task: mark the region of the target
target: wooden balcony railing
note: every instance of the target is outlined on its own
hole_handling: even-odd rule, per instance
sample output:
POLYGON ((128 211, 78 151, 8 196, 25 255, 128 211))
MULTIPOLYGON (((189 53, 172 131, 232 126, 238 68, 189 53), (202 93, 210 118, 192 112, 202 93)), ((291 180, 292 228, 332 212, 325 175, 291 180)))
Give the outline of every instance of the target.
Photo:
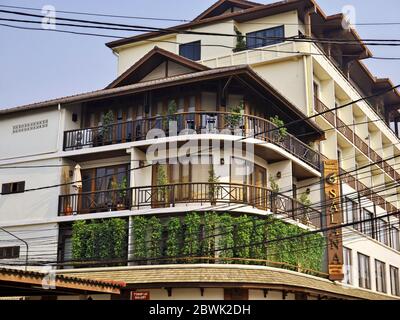
POLYGON ((170 184, 159 186, 136 187, 127 189, 99 191, 65 195, 59 196, 59 215, 62 216, 76 214, 85 214, 109 211, 126 210, 136 210, 144 208, 163 208, 174 207, 179 204, 188 204, 197 203, 210 205, 223 204, 231 205, 238 204, 249 206, 263 210, 269 210, 273 212, 285 215, 289 218, 317 227, 321 227, 321 212, 310 206, 305 206, 296 200, 281 193, 274 192, 266 188, 243 184, 225 183, 212 183, 203 182, 199 183, 188 183, 170 184))
MULTIPOLYGON (((389 164, 385 161, 366 143, 347 125, 332 112, 327 112, 321 115, 333 126, 336 127, 338 131, 342 134, 373 162, 382 169, 393 179, 397 181, 400 179, 400 174, 389 164)), ((323 112, 329 110, 327 106, 316 97, 314 97, 315 109, 318 112, 323 112)))
POLYGON ((190 113, 179 113, 168 116, 161 116, 112 124, 113 125, 87 128, 68 131, 64 132, 64 150, 67 151, 135 141, 144 140, 151 129, 162 129, 166 136, 172 136, 183 133, 188 134, 227 134, 251 137, 275 144, 279 146, 316 169, 320 169, 320 154, 314 150, 291 134, 282 137, 273 123, 265 119, 259 117, 248 115, 241 115, 224 112, 192 112, 190 113), (170 121, 176 121, 177 130, 174 132, 170 130, 169 125, 170 121))

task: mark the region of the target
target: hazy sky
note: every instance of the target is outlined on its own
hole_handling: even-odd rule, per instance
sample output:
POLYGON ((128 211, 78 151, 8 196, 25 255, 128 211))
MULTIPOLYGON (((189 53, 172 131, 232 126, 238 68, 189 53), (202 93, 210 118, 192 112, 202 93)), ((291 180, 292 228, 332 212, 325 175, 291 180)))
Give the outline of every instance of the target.
MULTIPOLYGON (((112 39, 65 34, 55 32, 18 30, 0 26, 0 109, 103 88, 116 77, 116 58, 104 44, 112 39)), ((44 5, 52 5, 58 10, 103 13, 118 15, 145 16, 190 20, 217 0, 118 0, 110 1, 88 0, 63 0, 9 0, 0 2, 1 5, 8 5, 40 8, 44 5)), ((356 23, 375 22, 400 22, 400 0, 395 0, 319 0, 318 3, 327 14, 334 14, 342 11, 344 5, 354 5, 356 23)), ((375 76, 391 78, 395 84, 400 83, 400 61, 380 61, 371 59, 366 62, 375 76)), ((400 39, 400 24, 388 26, 356 26, 361 38, 400 39)), ((155 26, 171 26, 177 23, 81 16, 73 16, 76 18, 155 26)), ((369 47, 375 56, 400 57, 400 47, 380 47, 369 47)), ((92 30, 92 32, 112 34, 126 36, 133 33, 92 30)), ((258 2, 267 3, 276 2, 275 0, 259 0, 258 2)), ((0 18, 6 16, 0 12, 0 18)), ((91 30, 82 29, 82 31, 91 32, 91 30)))

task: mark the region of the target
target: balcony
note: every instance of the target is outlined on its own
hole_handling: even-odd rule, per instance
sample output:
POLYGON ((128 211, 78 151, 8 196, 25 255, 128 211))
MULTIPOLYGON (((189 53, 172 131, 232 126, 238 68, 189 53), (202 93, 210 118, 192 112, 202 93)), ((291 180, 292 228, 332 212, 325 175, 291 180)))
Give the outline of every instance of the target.
MULTIPOLYGON (((298 220, 304 224, 321 227, 321 212, 309 206, 305 206, 296 200, 283 194, 274 192, 266 188, 251 185, 228 183, 203 183, 189 183, 169 184, 158 186, 135 187, 126 189, 110 190, 65 195, 59 196, 59 216, 63 216, 123 210, 133 210, 178 207, 182 204, 218 205, 217 204, 249 206, 261 210, 268 210, 274 213, 281 214, 294 220, 298 220)), ((186 206, 181 206, 187 211, 186 206)))
POLYGON ((229 118, 238 114, 217 112, 201 112, 179 113, 168 116, 160 116, 112 124, 108 126, 102 126, 73 130, 64 132, 64 151, 68 151, 137 141, 145 140, 147 135, 151 129, 160 129, 164 131, 167 136, 175 136, 178 134, 217 134, 224 130, 222 134, 226 134, 251 137, 279 146, 291 154, 305 162, 316 170, 320 170, 320 155, 306 144, 292 135, 281 136, 273 123, 265 119, 259 117, 248 115, 241 115, 235 120, 236 125, 232 126, 229 118), (169 125, 170 121, 176 121, 177 127, 177 132, 169 132, 169 125))
POLYGON ((396 181, 400 180, 400 174, 389 164, 384 160, 367 144, 347 125, 340 119, 331 111, 327 111, 330 109, 316 97, 314 97, 314 102, 316 113, 325 112, 322 116, 345 137, 361 151, 365 155, 392 178, 396 181))

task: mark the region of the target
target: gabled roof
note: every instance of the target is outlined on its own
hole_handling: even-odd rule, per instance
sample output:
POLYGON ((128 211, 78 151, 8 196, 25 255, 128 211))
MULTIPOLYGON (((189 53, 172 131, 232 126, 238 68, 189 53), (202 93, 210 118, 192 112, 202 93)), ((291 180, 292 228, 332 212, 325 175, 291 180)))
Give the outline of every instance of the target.
POLYGON ((208 70, 209 68, 201 64, 195 62, 191 60, 180 56, 168 51, 155 46, 154 48, 139 60, 122 74, 111 83, 105 89, 115 88, 136 83, 143 79, 147 75, 162 63, 166 61, 171 61, 182 66, 186 67, 194 72, 208 70))
POLYGON ((222 14, 227 10, 231 8, 238 7, 242 9, 246 9, 262 5, 263 4, 242 0, 219 0, 200 14, 200 15, 196 17, 193 21, 198 21, 207 18, 221 15, 222 14))

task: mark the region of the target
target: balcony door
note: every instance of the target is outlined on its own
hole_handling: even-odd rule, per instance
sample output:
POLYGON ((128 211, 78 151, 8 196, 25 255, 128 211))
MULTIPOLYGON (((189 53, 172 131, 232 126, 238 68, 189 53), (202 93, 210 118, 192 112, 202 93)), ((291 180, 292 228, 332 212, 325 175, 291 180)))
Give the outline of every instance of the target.
POLYGON ((267 184, 266 177, 266 169, 260 166, 256 165, 254 165, 254 170, 251 176, 251 183, 253 187, 252 189, 251 196, 252 196, 251 203, 256 207, 265 210, 267 206, 267 191, 265 188, 267 184))
POLYGON ((96 168, 92 169, 82 170, 82 179, 83 181, 82 186, 81 211, 89 213, 90 212, 95 212, 112 210, 116 210, 118 205, 128 206, 127 200, 129 196, 128 192, 120 191, 112 191, 115 190, 123 190, 130 187, 129 178, 129 165, 127 164, 96 168))

